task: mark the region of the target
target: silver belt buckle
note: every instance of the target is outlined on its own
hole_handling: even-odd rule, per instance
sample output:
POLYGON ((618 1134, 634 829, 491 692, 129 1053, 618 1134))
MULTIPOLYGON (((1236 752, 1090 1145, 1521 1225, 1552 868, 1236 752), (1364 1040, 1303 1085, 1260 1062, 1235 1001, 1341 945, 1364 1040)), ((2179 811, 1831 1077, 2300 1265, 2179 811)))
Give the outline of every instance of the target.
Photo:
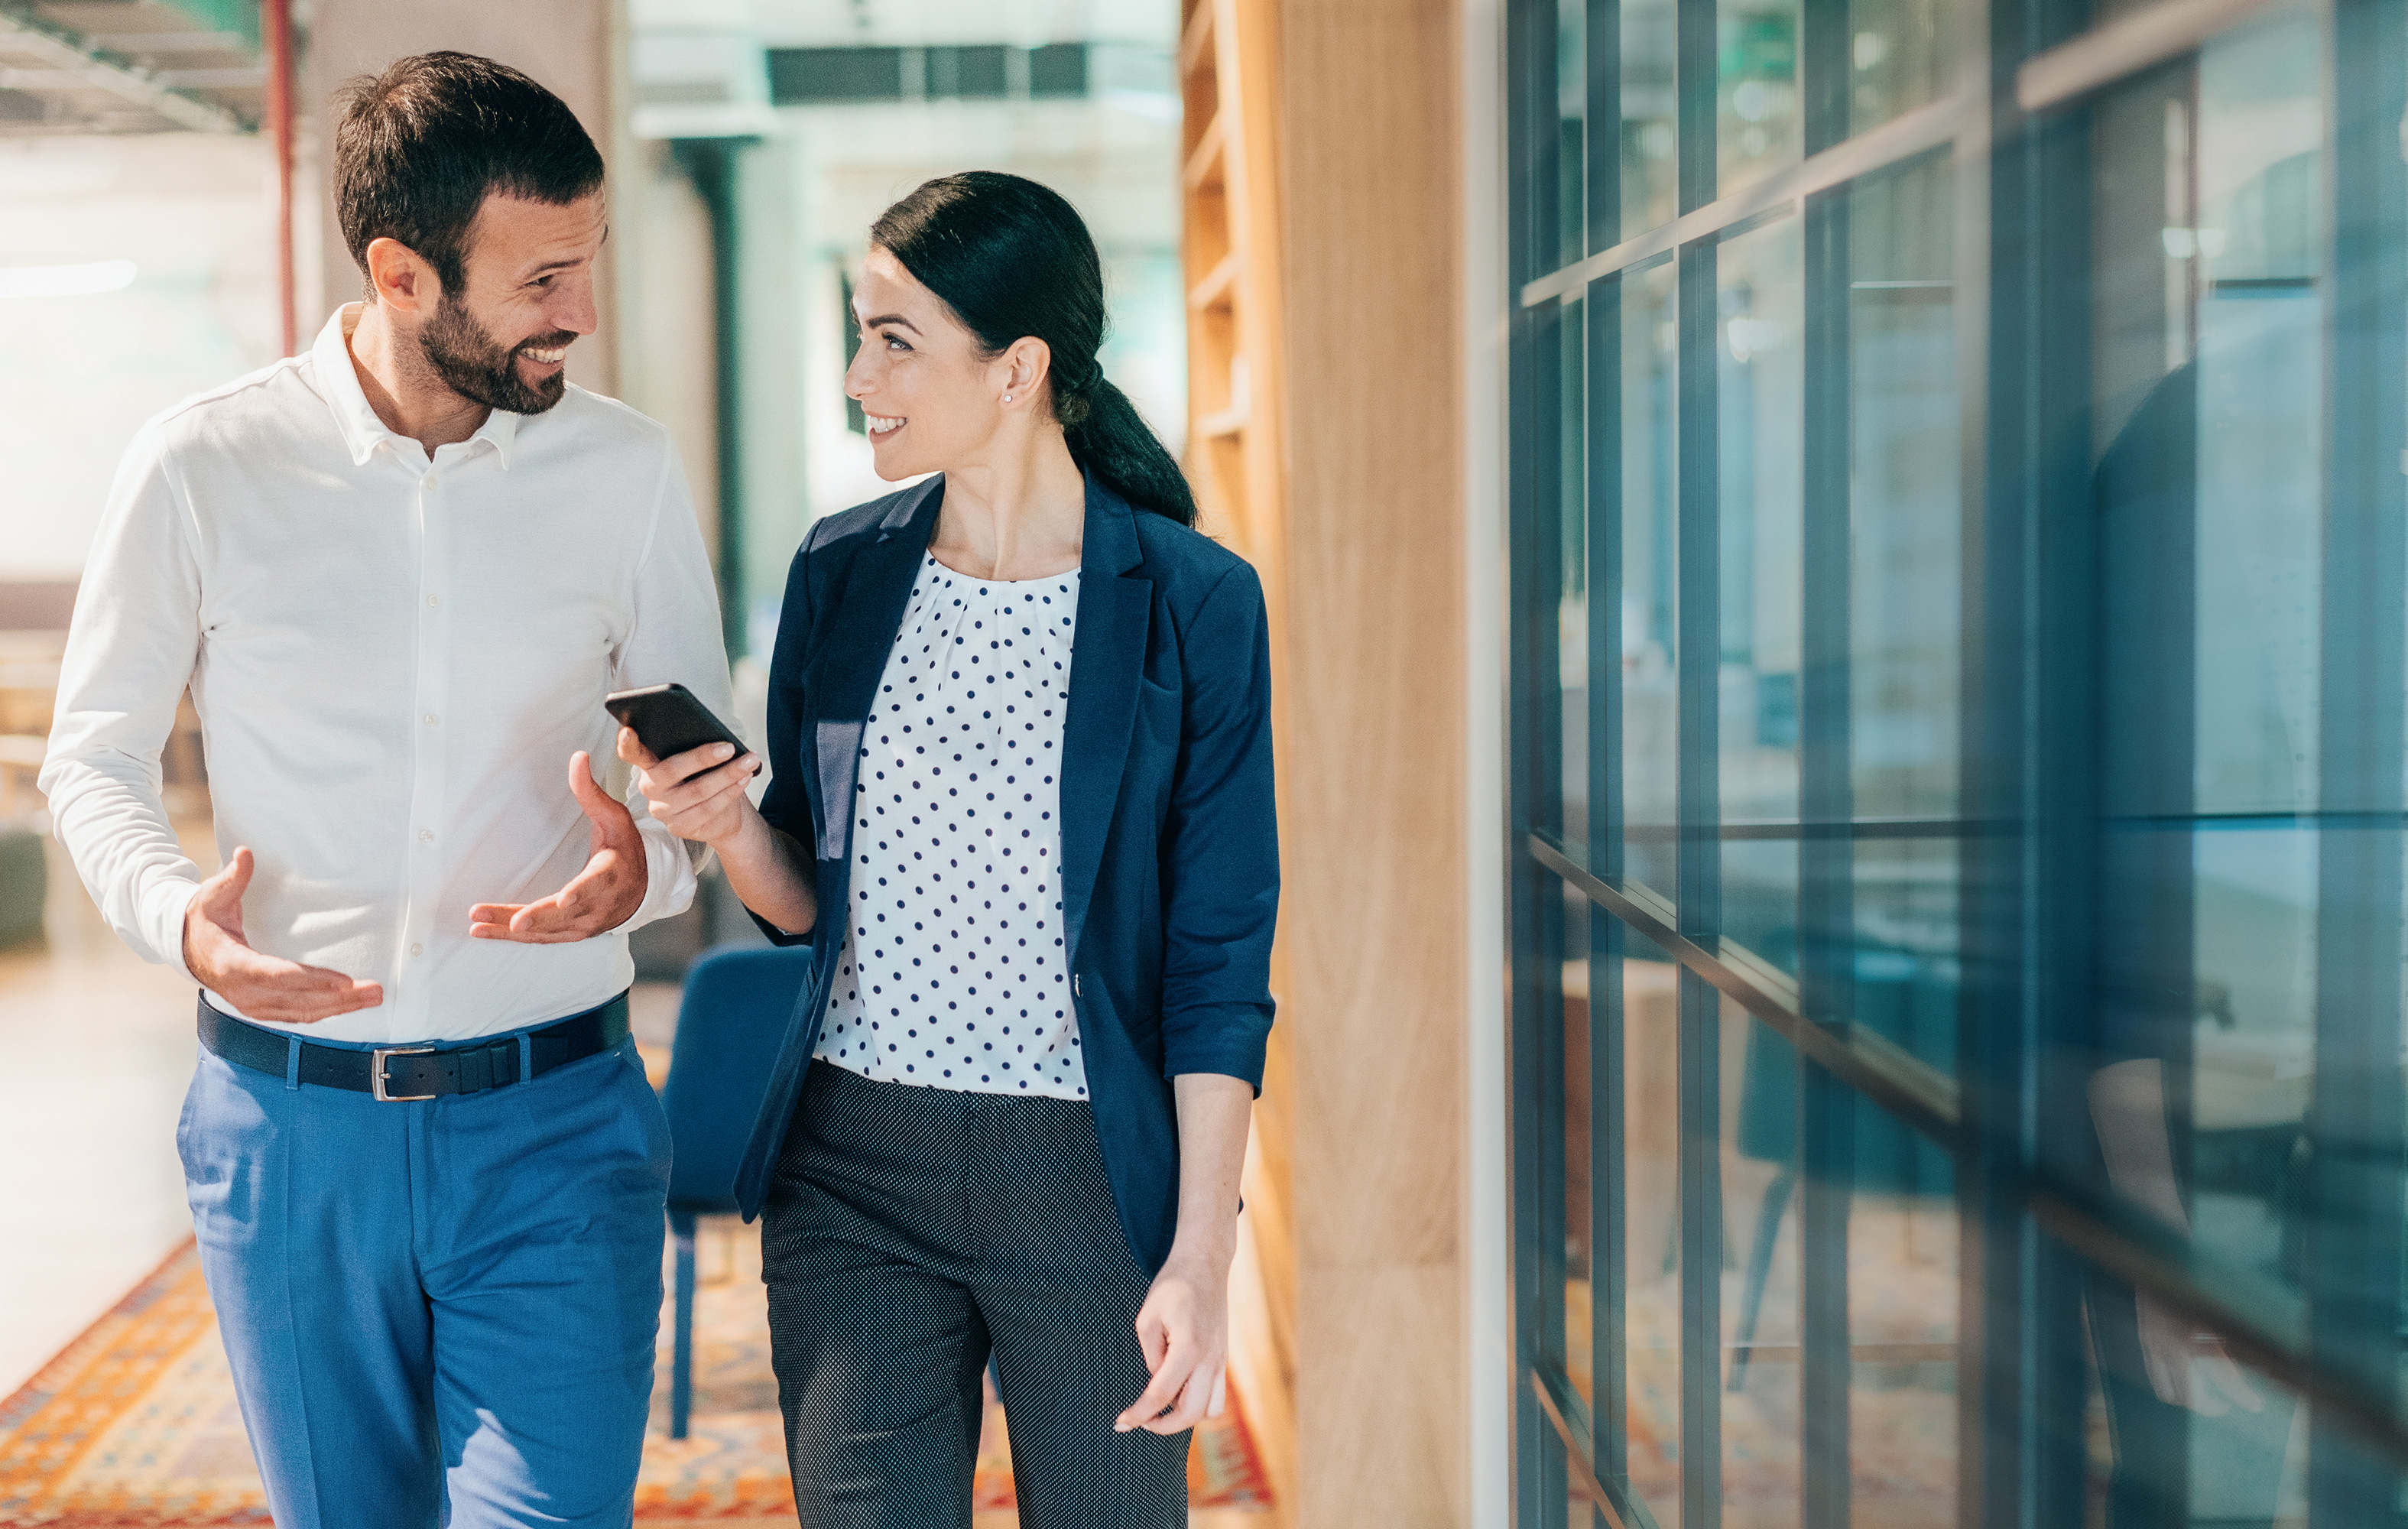
POLYGON ((395 1095, 387 1093, 386 1060, 394 1055, 431 1054, 437 1049, 432 1046, 376 1048, 371 1053, 371 1090, 373 1098, 378 1102, 410 1102, 433 1099, 437 1094, 395 1095))

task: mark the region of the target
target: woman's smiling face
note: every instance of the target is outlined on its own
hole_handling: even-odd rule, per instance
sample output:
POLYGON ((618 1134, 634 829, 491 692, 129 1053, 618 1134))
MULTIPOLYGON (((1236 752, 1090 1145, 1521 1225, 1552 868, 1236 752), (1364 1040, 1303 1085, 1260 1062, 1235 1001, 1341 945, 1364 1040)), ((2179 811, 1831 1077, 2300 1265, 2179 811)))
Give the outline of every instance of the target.
POLYGON ((879 477, 892 481, 931 472, 953 470, 983 452, 1002 419, 1001 395, 1008 386, 1009 356, 987 357, 980 341, 942 301, 882 248, 871 248, 852 302, 862 342, 844 379, 847 393, 864 408, 879 477))

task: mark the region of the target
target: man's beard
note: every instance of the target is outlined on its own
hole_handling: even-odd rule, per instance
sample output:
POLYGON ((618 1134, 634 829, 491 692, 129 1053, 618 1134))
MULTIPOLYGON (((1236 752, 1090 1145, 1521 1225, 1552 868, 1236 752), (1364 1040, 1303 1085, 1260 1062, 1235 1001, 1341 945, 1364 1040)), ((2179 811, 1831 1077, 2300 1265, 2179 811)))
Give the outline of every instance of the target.
POLYGON ((514 347, 503 347, 447 293, 429 320, 419 327, 421 352, 442 381, 457 394, 491 408, 523 415, 541 414, 561 401, 566 388, 565 371, 556 372, 531 388, 515 370, 519 349, 557 349, 574 342, 575 334, 565 332, 532 337, 514 347))

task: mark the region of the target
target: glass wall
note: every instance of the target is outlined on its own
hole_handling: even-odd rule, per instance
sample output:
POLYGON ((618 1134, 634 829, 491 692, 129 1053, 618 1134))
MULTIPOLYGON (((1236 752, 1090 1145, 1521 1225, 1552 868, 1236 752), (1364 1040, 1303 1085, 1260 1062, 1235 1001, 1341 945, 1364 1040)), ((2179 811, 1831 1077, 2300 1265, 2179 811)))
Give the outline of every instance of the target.
POLYGON ((2408 0, 2203 5, 2182 0, 1510 0, 1510 948, 1516 1523, 1653 1529, 2362 1527, 2402 1524, 2403 1195, 2408 1195, 2402 803, 2408 748, 2408 0))

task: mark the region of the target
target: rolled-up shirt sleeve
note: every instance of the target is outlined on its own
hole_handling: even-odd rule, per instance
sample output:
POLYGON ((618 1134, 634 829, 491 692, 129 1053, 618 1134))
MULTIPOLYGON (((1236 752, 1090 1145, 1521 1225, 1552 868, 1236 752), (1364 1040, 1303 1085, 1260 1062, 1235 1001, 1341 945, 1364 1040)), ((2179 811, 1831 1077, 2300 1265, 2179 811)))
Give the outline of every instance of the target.
MULTIPOLYGON (((614 657, 612 689, 674 682, 682 684, 711 712, 733 725, 734 705, 715 581, 680 463, 673 449, 665 462, 652 532, 636 574, 633 625, 614 657)), ((623 933, 686 909, 697 889, 693 855, 682 840, 651 816, 646 802, 631 782, 625 799, 644 842, 649 875, 644 901, 621 929, 623 933)))
POLYGON ((163 802, 161 755, 199 656, 202 638, 201 586, 190 512, 158 426, 138 435, 121 463, 79 593, 63 664, 48 752, 39 779, 59 838, 110 927, 144 959, 182 970, 182 924, 202 873, 183 851, 163 802))

